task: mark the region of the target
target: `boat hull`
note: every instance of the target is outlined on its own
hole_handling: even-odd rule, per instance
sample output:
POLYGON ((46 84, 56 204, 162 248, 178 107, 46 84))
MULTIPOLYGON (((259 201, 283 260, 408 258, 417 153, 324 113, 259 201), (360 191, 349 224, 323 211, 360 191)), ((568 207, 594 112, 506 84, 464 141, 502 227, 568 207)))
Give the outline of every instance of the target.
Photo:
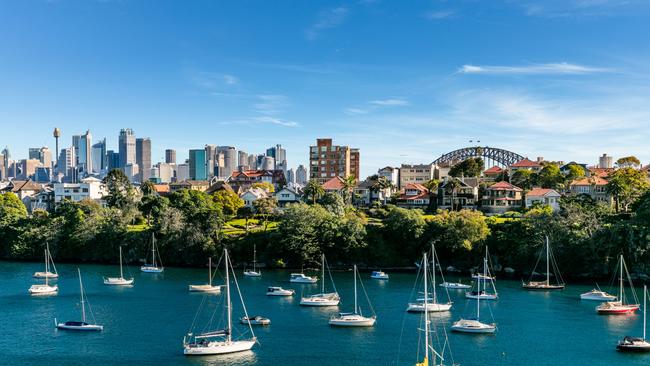
POLYGON ((208 284, 204 284, 206 285, 189 285, 189 288, 188 288, 190 292, 199 292, 214 293, 221 292, 221 286, 212 286, 208 284))
POLYGON ((565 288, 565 285, 545 285, 527 284, 523 284, 522 287, 523 289, 537 291, 561 290, 565 288))
POLYGON ((498 294, 482 294, 480 295, 467 292, 466 294, 465 292, 465 297, 469 299, 492 300, 497 300, 498 298, 498 294))
POLYGON ((329 323, 331 326, 344 327, 370 327, 374 326, 376 322, 376 318, 369 318, 357 315, 347 316, 343 316, 329 319, 329 323))
POLYGON ((119 278, 112 278, 108 277, 110 278, 104 278, 104 284, 106 285, 119 286, 132 286, 134 282, 133 278, 129 279, 119 278))
MULTIPOLYGON (((452 307, 452 303, 443 304, 435 303, 427 303, 426 308, 429 312, 441 312, 450 311, 451 307, 452 307)), ((424 303, 410 303, 407 308, 407 312, 425 312, 425 307, 424 303)))
POLYGON ((243 341, 221 342, 209 342, 205 345, 194 345, 186 344, 184 347, 183 353, 189 356, 212 355, 226 354, 247 351, 251 350, 256 342, 255 340, 241 340, 243 341))
POLYGON ((450 283, 444 282, 446 283, 442 283, 438 286, 449 289, 469 289, 472 287, 469 285, 458 283, 450 283))
POLYGON ((32 285, 28 290, 30 294, 35 296, 44 295, 53 295, 58 293, 58 286, 40 285, 32 285))
POLYGON ((242 274, 246 277, 260 277, 262 276, 261 273, 254 271, 246 271, 242 274))
POLYGON ((252 319, 248 320, 245 317, 240 319, 240 323, 246 325, 248 325, 250 321, 250 325, 255 326, 267 326, 271 324, 271 320, 267 318, 257 319, 252 319))
POLYGON ((317 282, 317 279, 304 279, 300 278, 302 279, 290 279, 290 282, 293 283, 294 283, 313 284, 317 282))
POLYGON ((61 323, 56 326, 57 329, 73 331, 102 331, 104 326, 100 325, 89 324, 83 325, 67 325, 63 323, 61 323))
POLYGON ((616 347, 618 351, 624 352, 641 353, 650 352, 650 343, 643 341, 636 341, 632 343, 620 342, 616 347))
POLYGON ((303 298, 300 302, 301 307, 302 306, 320 307, 333 306, 338 306, 340 302, 340 300, 336 299, 317 299, 303 298))
POLYGON ((267 292, 266 295, 269 296, 285 296, 283 297, 289 296, 293 296, 295 292, 291 290, 285 290, 283 291, 279 291, 267 292))
POLYGON ((33 274, 33 278, 44 279, 46 278, 51 279, 56 279, 60 276, 56 273, 48 272, 36 272, 33 274))
POLYGON ((639 308, 639 306, 624 306, 624 307, 608 309, 598 308, 596 310, 598 314, 605 315, 622 315, 635 313, 639 308))
POLYGON ((162 273, 164 270, 164 268, 147 266, 143 266, 139 269, 143 272, 146 273, 162 273))
POLYGON ((451 326, 451 330, 456 332, 467 333, 473 333, 477 334, 484 333, 494 333, 496 330, 496 324, 488 324, 482 323, 476 320, 461 320, 456 322, 451 326))
POLYGON ((614 301, 616 300, 616 296, 611 295, 607 296, 600 295, 586 294, 581 294, 580 296, 581 300, 600 301, 614 301))

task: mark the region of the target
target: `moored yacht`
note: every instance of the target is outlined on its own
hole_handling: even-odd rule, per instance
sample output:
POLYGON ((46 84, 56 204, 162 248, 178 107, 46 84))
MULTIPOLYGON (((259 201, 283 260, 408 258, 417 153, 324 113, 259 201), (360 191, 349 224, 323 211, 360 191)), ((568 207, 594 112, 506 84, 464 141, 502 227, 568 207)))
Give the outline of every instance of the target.
POLYGON ((496 290, 495 277, 491 276, 489 262, 489 253, 488 248, 486 245, 485 257, 483 261, 483 274, 478 274, 477 279, 475 282, 477 287, 476 290, 466 292, 465 297, 469 299, 484 300, 498 300, 498 294, 496 290), (492 292, 488 292, 488 281, 492 288, 492 292))
MULTIPOLYGON (((164 267, 162 265, 162 260, 160 260, 160 265, 159 267, 156 261, 156 253, 155 236, 152 232, 152 263, 150 264, 146 264, 146 263, 142 266, 141 267, 141 271, 147 273, 161 273, 164 271, 164 267)), ((160 257, 159 254, 158 257, 160 257)))
POLYGON ((605 315, 620 315, 633 313, 640 309, 632 281, 627 270, 623 256, 621 254, 619 261, 620 265, 619 292, 618 300, 605 302, 598 306, 596 308, 597 313, 605 315), (625 295, 623 279, 624 272, 627 275, 635 303, 628 303, 625 295))
POLYGON ((314 277, 307 276, 302 273, 293 273, 291 274, 290 275, 290 282, 295 283, 304 283, 311 284, 316 283, 318 279, 314 277))
POLYGON ((253 267, 253 268, 249 270, 245 270, 243 273, 244 276, 249 277, 261 277, 261 271, 257 270, 256 267, 256 262, 257 264, 256 257, 256 245, 254 245, 253 267))
POLYGON ((240 319, 241 324, 249 325, 248 324, 250 323, 252 325, 261 325, 265 326, 271 324, 271 319, 260 316, 245 316, 240 319))
MULTIPOLYGON (((332 277, 330 272, 330 278, 334 292, 328 293, 325 292, 325 271, 326 263, 325 256, 323 253, 322 258, 322 274, 321 289, 321 293, 312 295, 305 297, 301 297, 300 305, 305 306, 316 306, 320 307, 325 306, 338 306, 340 301, 340 297, 335 287, 332 277)), ((329 272, 329 266, 328 269, 329 272)))
MULTIPOLYGON (((357 266, 354 264, 354 311, 351 313, 342 313, 329 319, 329 324, 333 326, 350 327, 367 327, 374 326, 376 321, 376 315, 369 317, 364 316, 361 311, 361 309, 358 304, 357 287, 357 266)), ((362 283, 362 287, 370 308, 372 310, 370 303, 362 283)))
POLYGON ((374 271, 371 273, 371 277, 372 279, 387 280, 389 279, 389 275, 386 273, 380 270, 381 271, 374 271))
MULTIPOLYGON (((103 331, 103 326, 101 325, 88 323, 86 317, 86 300, 84 294, 84 290, 80 272, 79 268, 78 270, 80 289, 81 307, 82 321, 68 321, 64 323, 57 323, 55 318, 56 328, 62 330, 85 331, 103 331)), ((88 305, 93 319, 92 312, 90 309, 90 305, 88 305)))
POLYGON ((650 352, 650 343, 646 340, 646 336, 647 296, 647 286, 644 285, 644 292, 643 307, 644 311, 643 318, 643 336, 642 338, 627 336, 622 340, 618 342, 617 349, 623 352, 650 352))
MULTIPOLYGON (((558 290, 566 288, 558 267, 554 259, 550 246, 548 236, 546 236, 546 277, 545 281, 532 281, 532 278, 535 273, 535 267, 533 270, 531 277, 527 283, 522 283, 522 288, 530 290, 540 290, 544 291, 549 290, 558 290), (550 278, 551 264, 555 273, 554 277, 556 278, 557 282, 555 283, 551 283, 550 278)), ((540 251, 540 258, 542 254, 540 251)), ((539 257, 537 263, 539 263, 539 257)))
POLYGON ((208 269, 209 275, 209 280, 207 284, 195 285, 189 285, 189 292, 197 292, 216 293, 221 291, 221 286, 213 286, 212 281, 213 277, 211 257, 209 257, 208 269))
MULTIPOLYGON (((44 284, 35 284, 31 285, 28 291, 31 295, 37 296, 54 295, 58 293, 58 285, 49 285, 49 276, 44 276, 45 282, 44 284)), ((46 248, 45 254, 46 252, 46 273, 48 267, 47 263, 48 259, 48 253, 47 255, 48 250, 46 248)))
MULTIPOLYGON (((436 289, 436 267, 441 268, 437 266, 438 260, 434 245, 432 244, 431 249, 432 267, 433 265, 432 274, 432 297, 428 296, 428 287, 423 298, 416 298, 416 302, 407 304, 407 312, 443 312, 448 311, 452 308, 452 303, 450 300, 449 294, 447 291, 447 302, 439 302, 436 289)), ((428 280, 428 262, 423 262, 423 275, 426 284, 428 280)), ((442 271, 440 273, 442 277, 442 271)))
POLYGON ((133 285, 134 281, 133 277, 132 277, 128 279, 124 278, 123 274, 122 255, 122 248, 120 245, 119 249, 119 253, 120 259, 119 257, 120 265, 120 277, 104 277, 104 285, 125 286, 129 286, 133 285))
POLYGON ((267 290, 266 295, 269 296, 292 296, 295 294, 295 290, 291 289, 284 289, 281 287, 277 287, 271 286, 273 287, 268 287, 267 290))
POLYGON ((34 278, 43 279, 47 278, 52 279, 57 279, 59 276, 53 261, 49 247, 49 243, 46 243, 45 256, 45 272, 35 272, 33 275, 34 278), (53 270, 55 272, 50 272, 50 263, 53 270))
POLYGON ((588 292, 584 293, 580 295, 581 300, 604 301, 614 301, 618 298, 617 297, 599 289, 593 289, 588 292))
POLYGON ((439 286, 444 288, 451 289, 470 289, 471 287, 471 285, 460 283, 462 282, 442 282, 439 286))

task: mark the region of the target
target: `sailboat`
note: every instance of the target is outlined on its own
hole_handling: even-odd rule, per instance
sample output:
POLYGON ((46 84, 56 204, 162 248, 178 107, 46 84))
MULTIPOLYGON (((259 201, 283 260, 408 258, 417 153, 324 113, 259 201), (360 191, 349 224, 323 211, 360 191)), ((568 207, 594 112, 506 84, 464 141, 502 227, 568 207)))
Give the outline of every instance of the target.
MULTIPOLYGON (((353 313, 341 313, 337 316, 330 318, 329 324, 333 326, 352 327, 370 327, 375 325, 376 319, 376 315, 369 317, 364 317, 358 304, 357 281, 358 274, 356 265, 354 265, 354 309, 353 313)), ((367 296, 364 289, 364 294, 367 296)), ((368 301, 370 306, 369 299, 368 301)))
POLYGON ((222 291, 221 290, 221 286, 213 286, 212 283, 213 275, 212 270, 212 266, 211 257, 209 257, 208 273, 208 277, 209 279, 208 284, 198 285, 189 285, 189 291, 192 292, 208 292, 213 293, 222 291))
POLYGON ((219 330, 210 331, 198 334, 194 334, 190 331, 183 339, 183 353, 186 355, 215 355, 239 352, 251 350, 257 341, 249 320, 247 323, 252 337, 247 339, 233 339, 232 334, 232 308, 230 284, 230 274, 232 269, 233 279, 239 295, 246 318, 250 319, 241 295, 234 272, 229 262, 228 250, 224 248, 225 276, 226 298, 225 302, 227 321, 227 328, 219 330))
MULTIPOLYGON (((526 283, 522 283, 522 288, 530 290, 557 290, 564 289, 565 285, 560 272, 558 268, 551 250, 548 237, 546 235, 546 277, 545 281, 531 281, 536 269, 536 265, 528 282, 526 283), (552 265, 554 273, 557 283, 551 285, 550 279, 550 275, 551 265, 552 265)), ((542 255, 540 251, 540 257, 542 255)), ((539 257, 537 263, 539 263, 539 257)))
POLYGON ((247 277, 261 277, 261 271, 256 271, 256 262, 257 264, 256 257, 256 245, 254 245, 253 268, 251 269, 253 270, 245 270, 243 274, 247 277))
POLYGON ((626 267, 623 256, 622 254, 619 259, 620 267, 619 287, 620 287, 618 300, 606 302, 596 307, 596 311, 600 314, 609 315, 617 315, 633 313, 637 311, 640 307, 634 288, 634 287, 626 267), (626 303, 625 290, 624 292, 623 276, 624 272, 626 273, 628 278, 634 299, 637 304, 630 304, 626 303))
POLYGON ((330 272, 330 278, 334 291, 335 292, 329 293, 325 293, 325 268, 326 264, 325 260, 325 256, 323 253, 322 258, 322 274, 321 289, 321 293, 301 298, 300 305, 305 306, 339 306, 340 298, 338 293, 336 289, 330 272))
MULTIPOLYGON (((80 289, 81 307, 82 321, 68 321, 64 323, 57 323, 55 318, 56 328, 63 330, 86 331, 102 331, 104 326, 95 324, 90 324, 87 322, 86 311, 86 300, 84 294, 84 289, 81 277, 80 270, 78 270, 80 289)), ((92 317, 95 322, 90 305, 88 305, 91 312, 92 317)))
MULTIPOLYGON (((452 303, 449 299, 449 295, 447 292, 447 297, 448 301, 445 303, 439 303, 438 300, 436 288, 436 266, 437 256, 434 245, 432 243, 432 267, 433 265, 432 273, 433 281, 432 285, 433 291, 433 298, 428 299, 426 294, 424 299, 419 299, 414 303, 409 303, 407 309, 408 312, 424 312, 426 310, 430 312, 441 312, 448 311, 452 308, 452 303)), ((425 280, 428 280, 428 263, 425 262, 423 266, 424 268, 424 275, 425 280)))
MULTIPOLYGON (((451 331, 470 333, 494 333, 496 329, 496 323, 482 323, 480 320, 480 300, 484 297, 480 296, 475 296, 477 306, 476 311, 476 319, 461 319, 455 322, 451 327, 451 331)), ((486 257, 484 260, 484 276, 489 276, 487 260, 487 247, 486 250, 486 257)), ((481 282, 486 287, 486 281, 479 280, 477 283, 477 294, 483 293, 481 290, 481 282)))
POLYGON ((125 286, 129 286, 133 285, 134 281, 132 277, 128 279, 124 278, 123 274, 122 253, 122 248, 120 245, 119 250, 120 272, 120 277, 104 277, 104 284, 107 285, 125 286))
POLYGON ((617 349, 624 352, 650 352, 650 343, 646 339, 646 324, 647 296, 647 287, 648 286, 644 285, 643 312, 643 336, 642 338, 627 336, 622 340, 618 342, 617 349))
MULTIPOLYGON (((31 285, 28 291, 32 295, 55 295, 58 291, 58 285, 50 285, 49 280, 50 276, 44 276, 45 282, 44 284, 35 284, 31 285)), ((45 249, 45 254, 46 272, 44 273, 49 273, 48 258, 50 258, 48 254, 48 249, 45 249)))
POLYGON ((33 275, 34 278, 45 278, 56 279, 59 277, 50 252, 49 247, 49 243, 46 243, 45 256, 45 272, 35 272, 33 275), (50 271, 50 262, 52 267, 52 269, 55 271, 53 272, 50 271))
POLYGON ((496 290, 495 279, 490 272, 488 259, 489 255, 488 247, 486 247, 485 257, 483 263, 483 273, 477 276, 478 279, 476 281, 477 287, 477 291, 470 291, 465 293, 465 297, 471 299, 494 300, 498 299, 498 294, 496 290), (487 282, 490 282, 493 292, 491 293, 487 291, 487 282), (481 282, 483 285, 481 288, 481 282))
POLYGON ((161 265, 159 266, 157 265, 156 258, 156 253, 155 236, 152 232, 152 263, 150 264, 146 264, 146 263, 140 268, 142 272, 151 273, 160 273, 164 271, 164 267, 162 266, 162 262, 160 259, 161 265))

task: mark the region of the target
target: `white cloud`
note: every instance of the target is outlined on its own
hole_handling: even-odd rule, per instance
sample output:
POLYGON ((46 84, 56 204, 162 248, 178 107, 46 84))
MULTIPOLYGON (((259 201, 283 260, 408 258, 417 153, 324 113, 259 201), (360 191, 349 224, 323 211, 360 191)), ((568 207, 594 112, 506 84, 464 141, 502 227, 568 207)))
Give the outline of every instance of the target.
POLYGON ((280 113, 290 104, 287 96, 276 94, 269 94, 265 95, 257 95, 258 102, 253 105, 253 108, 256 112, 267 115, 272 115, 280 113))
POLYGON ((613 72, 613 70, 605 68, 601 68, 561 62, 562 63, 556 63, 534 64, 522 66, 486 66, 466 64, 458 69, 458 73, 465 74, 587 74, 613 72))
POLYGON ((432 20, 437 20, 450 18, 454 16, 455 12, 451 10, 443 10, 439 11, 432 11, 425 14, 425 18, 432 20))
POLYGON ((268 116, 259 116, 261 117, 256 117, 252 118, 252 120, 260 123, 266 123, 273 124, 286 127, 298 127, 299 125, 297 122, 268 116))
POLYGON ((410 104, 407 100, 399 98, 395 98, 393 99, 374 100, 367 103, 378 106, 405 106, 410 104))
POLYGON ((358 115, 367 114, 368 112, 369 111, 364 109, 351 107, 345 109, 345 113, 349 115, 358 115))
POLYGON ((319 37, 322 31, 333 28, 337 27, 343 23, 347 17, 349 13, 349 9, 345 7, 337 7, 320 13, 318 21, 305 31, 305 35, 308 40, 313 40, 319 37))

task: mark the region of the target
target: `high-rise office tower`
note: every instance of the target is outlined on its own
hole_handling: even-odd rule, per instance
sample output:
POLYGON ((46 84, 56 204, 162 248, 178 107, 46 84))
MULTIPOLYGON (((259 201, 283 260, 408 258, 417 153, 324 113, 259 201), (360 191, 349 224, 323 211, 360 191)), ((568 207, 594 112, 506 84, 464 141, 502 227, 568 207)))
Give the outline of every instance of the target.
POLYGON ((92 157, 92 166, 94 174, 100 174, 108 168, 107 156, 106 145, 106 140, 105 138, 92 145, 92 149, 91 153, 92 157))
POLYGON ((303 165, 299 165, 297 169, 296 168, 295 180, 297 184, 305 185, 307 182, 307 177, 308 175, 306 170, 304 166, 303 165))
POLYGON ((151 169, 151 142, 149 138, 136 138, 136 163, 139 169, 138 173, 138 177, 137 181, 143 183, 149 180, 151 169))
POLYGON ((40 148, 29 148, 28 153, 28 159, 36 159, 40 160, 40 148))
POLYGON ((118 142, 119 148, 119 166, 122 170, 128 164, 136 164, 136 141, 135 135, 132 129, 127 128, 125 129, 121 129, 118 142))
POLYGON ((74 147, 67 148, 61 149, 60 154, 58 160, 58 172, 66 176, 70 176, 72 170, 76 172, 76 156, 74 147))
POLYGON ((2 170, 0 170, 1 179, 3 180, 7 180, 8 178, 8 173, 10 162, 10 152, 6 146, 5 149, 3 149, 1 154, 2 158, 2 170))
POLYGON ((139 167, 137 163, 130 163, 125 166, 124 171, 125 174, 129 180, 129 181, 133 182, 137 182, 139 179, 139 167))
POLYGON ((107 159, 107 170, 110 171, 114 169, 118 169, 120 168, 120 164, 119 153, 117 153, 112 150, 108 150, 106 155, 107 159))
POLYGON ((253 170, 257 169, 257 156, 253 154, 250 154, 248 157, 248 169, 253 170))
POLYGON ((217 150, 221 157, 223 157, 223 162, 220 166, 219 173, 219 177, 224 179, 229 177, 237 170, 238 160, 238 156, 236 148, 231 146, 218 146, 217 150))
POLYGON ((248 154, 244 151, 240 151, 242 150, 238 151, 238 161, 237 165, 241 167, 242 166, 248 166, 249 161, 248 160, 248 154))
POLYGON ((286 170, 286 177, 287 183, 295 184, 295 174, 293 168, 286 170))
POLYGON ((172 149, 168 149, 166 150, 165 151, 165 163, 170 164, 176 164, 176 150, 172 149))
POLYGON ((206 153, 205 149, 190 149, 189 152, 189 179, 194 180, 207 180, 206 165, 206 153))
POLYGON ((273 157, 269 156, 263 156, 262 158, 261 165, 258 169, 265 170, 274 170, 275 168, 275 160, 273 157))
POLYGON ((45 146, 40 148, 40 154, 39 159, 43 167, 50 168, 52 167, 52 153, 48 147, 45 146))
POLYGON ((612 157, 607 155, 608 154, 604 154, 600 157, 599 158, 599 162, 598 167, 607 169, 613 167, 613 159, 612 157))
POLYGON ((85 134, 80 136, 80 137, 77 155, 78 157, 78 166, 83 173, 83 175, 91 174, 93 170, 92 165, 92 135, 88 129, 85 134))
POLYGON ((274 169, 281 170, 286 170, 286 150, 279 144, 274 147, 272 147, 266 150, 266 155, 274 158, 275 164, 274 169))
POLYGON ((344 178, 351 175, 359 181, 360 165, 360 154, 359 149, 351 148, 348 146, 337 146, 332 144, 332 139, 317 139, 316 145, 310 147, 310 152, 309 156, 310 164, 310 179, 315 179, 322 183, 334 177, 338 176, 344 178))
POLYGON ((217 149, 217 145, 206 144, 204 150, 205 148, 206 170, 206 174, 208 178, 210 178, 215 175, 215 171, 218 170, 217 167, 220 167, 220 163, 217 149))
POLYGON ((6 179, 5 174, 6 174, 5 167, 5 161, 4 156, 1 152, 0 154, 0 181, 2 181, 6 179))

